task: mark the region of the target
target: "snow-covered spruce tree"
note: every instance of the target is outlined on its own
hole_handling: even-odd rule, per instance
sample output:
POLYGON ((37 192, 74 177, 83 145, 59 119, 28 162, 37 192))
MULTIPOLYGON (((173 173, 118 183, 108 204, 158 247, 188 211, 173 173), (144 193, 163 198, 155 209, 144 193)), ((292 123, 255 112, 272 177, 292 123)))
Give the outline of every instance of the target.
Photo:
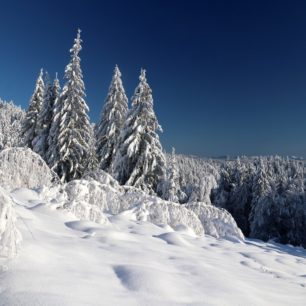
POLYGON ((61 111, 62 109, 59 97, 61 89, 57 74, 52 86, 52 99, 53 103, 52 110, 52 114, 49 131, 47 139, 47 148, 46 152, 45 159, 48 165, 51 169, 56 170, 54 169, 57 164, 59 160, 59 149, 58 144, 59 126, 61 111))
POLYGON ((121 77, 121 73, 117 65, 114 70, 113 76, 105 102, 101 116, 100 120, 96 127, 96 135, 97 157, 100 164, 100 168, 105 171, 109 172, 112 166, 113 161, 114 157, 115 157, 118 139, 126 117, 128 109, 128 100, 125 94, 125 91, 123 87, 121 77))
POLYGON ((91 124, 90 129, 90 131, 89 136, 90 134, 89 143, 88 154, 87 163, 85 169, 87 173, 92 171, 96 170, 96 169, 98 165, 98 161, 96 151, 96 140, 94 132, 95 126, 94 124, 91 124))
POLYGON ((44 160, 48 160, 46 155, 48 148, 48 138, 50 131, 52 120, 53 113, 54 103, 57 98, 59 93, 58 91, 57 84, 51 84, 49 75, 46 71, 45 78, 45 90, 44 94, 42 107, 38 115, 37 123, 36 128, 36 132, 37 136, 33 139, 33 150, 41 156, 44 160))
POLYGON ((172 152, 170 157, 168 159, 167 164, 166 178, 162 188, 162 198, 169 201, 174 202, 179 202, 179 190, 180 192, 179 185, 179 177, 176 158, 175 154, 175 150, 176 149, 172 148, 172 152))
POLYGON ((30 100, 29 107, 26 113, 26 116, 24 122, 23 129, 24 145, 32 149, 33 149, 33 143, 32 143, 34 139, 37 135, 37 126, 38 116, 41 110, 43 102, 44 94, 44 87, 45 89, 43 78, 43 69, 41 69, 36 84, 34 92, 30 100))
POLYGON ((132 98, 132 108, 129 112, 118 141, 118 147, 113 166, 113 175, 120 183, 140 188, 149 193, 157 192, 158 185, 164 180, 165 172, 165 159, 157 132, 162 130, 159 124, 153 109, 153 104, 152 91, 146 80, 146 71, 142 69, 139 79, 140 81, 132 98))
POLYGON ((85 89, 81 67, 79 53, 82 49, 81 44, 80 30, 78 30, 77 37, 71 50, 71 62, 66 66, 65 73, 66 84, 64 86, 61 94, 59 100, 61 111, 59 121, 59 132, 58 137, 59 159, 56 163, 55 168, 62 181, 68 181, 79 178, 81 177, 86 167, 87 163, 89 147, 90 131, 91 128, 88 115, 87 113, 89 109, 84 99, 85 95, 85 89))

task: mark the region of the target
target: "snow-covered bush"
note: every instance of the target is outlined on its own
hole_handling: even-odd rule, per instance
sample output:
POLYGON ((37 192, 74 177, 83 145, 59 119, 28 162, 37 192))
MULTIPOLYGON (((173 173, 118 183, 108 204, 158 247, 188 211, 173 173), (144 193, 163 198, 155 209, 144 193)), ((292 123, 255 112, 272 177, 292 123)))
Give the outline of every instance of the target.
POLYGON ((125 187, 120 191, 106 184, 101 184, 93 179, 87 180, 84 179, 72 181, 66 184, 58 193, 51 202, 56 202, 56 204, 70 211, 82 220, 88 220, 101 223, 104 223, 104 213, 115 215, 124 211, 133 209, 136 219, 151 222, 158 225, 167 224, 174 228, 181 226, 192 229, 196 235, 202 235, 204 232, 200 221, 194 213, 181 205, 165 201, 157 197, 148 195, 144 192, 134 187, 125 187), (60 194, 62 201, 56 200, 60 194))
POLYGON ((146 194, 146 193, 135 188, 129 188, 125 194, 123 195, 123 199, 129 203, 131 207, 136 207, 135 211, 137 219, 150 222, 159 225, 168 225, 175 229, 183 226, 190 229, 197 235, 203 235, 204 231, 201 222, 193 212, 187 209, 183 206, 179 204, 165 201, 155 196, 151 196, 146 194))
POLYGON ((65 185, 64 189, 65 193, 66 191, 68 204, 64 206, 68 207, 73 202, 85 202, 89 204, 87 205, 98 207, 101 212, 112 214, 117 214, 132 207, 122 197, 123 193, 121 193, 117 190, 110 186, 105 184, 102 184, 92 179, 88 180, 83 179, 81 180, 75 180, 70 182, 65 185))
POLYGON ((11 257, 15 255, 17 251, 17 245, 21 239, 21 235, 16 227, 16 219, 15 212, 13 207, 13 203, 10 197, 1 186, 0 188, 0 256, 11 257))
POLYGON ((19 107, 18 107, 11 102, 5 102, 0 99, 0 150, 11 147, 19 146, 22 142, 22 129, 23 121, 25 117, 25 112, 19 107))
POLYGON ((47 165, 39 155, 35 153, 30 149, 26 148, 9 148, 1 151, 0 154, 0 186, 4 187, 5 189, 10 190, 17 188, 23 187, 30 188, 34 188, 42 186, 51 186, 53 183, 58 182, 58 178, 56 174, 52 171, 51 171, 47 165))
POLYGON ((100 169, 95 169, 97 170, 90 171, 85 173, 83 177, 83 179, 88 180, 94 180, 100 183, 100 184, 104 184, 110 186, 115 189, 119 191, 124 191, 124 187, 123 187, 119 184, 117 180, 114 179, 111 175, 104 171, 100 169))
POLYGON ((216 238, 222 238, 232 240, 244 240, 244 237, 241 231, 238 227, 233 217, 226 210, 215 207, 211 205, 206 205, 205 203, 201 203, 197 202, 198 203, 189 203, 185 205, 186 208, 194 212, 200 220, 204 229, 205 234, 210 235, 216 238))

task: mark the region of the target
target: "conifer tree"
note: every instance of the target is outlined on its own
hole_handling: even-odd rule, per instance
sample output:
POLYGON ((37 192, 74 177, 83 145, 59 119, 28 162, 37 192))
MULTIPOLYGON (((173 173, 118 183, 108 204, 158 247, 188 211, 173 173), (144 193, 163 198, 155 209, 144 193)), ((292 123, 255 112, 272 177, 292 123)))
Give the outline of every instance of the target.
POLYGON ((41 110, 43 102, 44 92, 43 69, 41 69, 38 77, 36 83, 35 89, 30 101, 28 111, 27 109, 25 120, 23 126, 23 133, 22 131, 24 141, 24 145, 32 149, 33 149, 33 141, 34 139, 37 135, 37 126, 38 116, 41 110))
POLYGON ((172 202, 178 202, 179 200, 179 177, 178 173, 177 162, 175 154, 175 150, 176 149, 172 148, 172 153, 169 159, 168 164, 165 183, 164 183, 163 187, 163 191, 162 198, 172 202))
POLYGON ((122 83, 121 77, 121 73, 117 65, 116 66, 103 109, 100 120, 96 128, 97 150, 97 158, 100 164, 100 168, 106 171, 110 171, 116 152, 118 139, 125 120, 128 109, 128 100, 125 93, 122 83))
POLYGON ((57 170, 54 168, 59 160, 58 139, 59 131, 59 126, 61 110, 61 106, 59 98, 61 89, 59 80, 57 74, 52 86, 52 98, 53 102, 50 126, 50 129, 48 135, 47 141, 46 162, 52 170, 57 170))
POLYGON ((146 72, 142 69, 139 79, 140 81, 135 91, 132 101, 132 108, 129 112, 121 133, 119 139, 118 146, 118 150, 115 158, 113 172, 114 177, 122 184, 138 187, 150 193, 156 192, 159 184, 164 180, 165 170, 165 159, 157 132, 162 130, 159 124, 153 109, 153 104, 152 91, 146 80, 146 72))
POLYGON ((80 30, 78 30, 77 37, 74 41, 74 45, 70 51, 71 55, 71 62, 66 66, 65 75, 66 83, 59 98, 60 110, 58 133, 58 146, 59 160, 54 167, 57 171, 62 181, 68 181, 79 178, 81 177, 86 167, 87 163, 89 147, 90 131, 91 128, 88 115, 87 113, 89 109, 84 99, 85 95, 85 89, 81 67, 79 53, 82 49, 81 44, 80 30))
POLYGON ((94 124, 91 124, 90 129, 90 133, 88 155, 87 162, 85 170, 88 171, 95 171, 98 165, 98 161, 96 151, 96 140, 94 132, 95 126, 94 128, 94 124))
POLYGON ((48 137, 50 130, 52 120, 52 116, 53 112, 54 102, 57 97, 54 93, 53 86, 50 81, 49 75, 46 71, 45 78, 45 90, 43 99, 43 103, 40 111, 38 115, 36 129, 36 136, 33 141, 33 150, 41 156, 46 161, 46 154, 48 147, 48 137))

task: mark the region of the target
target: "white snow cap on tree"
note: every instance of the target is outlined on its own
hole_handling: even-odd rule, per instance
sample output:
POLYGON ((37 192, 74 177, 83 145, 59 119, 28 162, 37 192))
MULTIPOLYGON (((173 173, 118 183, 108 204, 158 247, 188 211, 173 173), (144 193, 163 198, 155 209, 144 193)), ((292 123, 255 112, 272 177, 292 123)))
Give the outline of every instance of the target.
POLYGON ((81 44, 82 40, 80 35, 81 31, 79 29, 71 51, 71 62, 66 66, 65 73, 65 78, 67 81, 60 96, 61 111, 59 123, 59 133, 58 137, 59 153, 59 160, 56 164, 56 169, 62 181, 68 181, 81 177, 87 164, 88 153, 89 149, 90 129, 90 124, 88 114, 89 109, 84 99, 85 95, 85 89, 81 67, 79 53, 82 49, 81 44))
POLYGON ((28 110, 27 110, 23 128, 24 142, 25 145, 32 149, 33 148, 33 144, 32 143, 34 139, 37 135, 37 126, 38 116, 41 110, 43 102, 44 94, 44 90, 45 88, 43 78, 43 69, 41 69, 40 73, 36 82, 36 84, 34 92, 30 100, 30 102, 28 110))
POLYGON ((128 109, 128 100, 126 96, 125 91, 123 87, 121 77, 121 73, 117 65, 116 65, 113 76, 105 102, 103 109, 100 120, 96 128, 97 150, 97 157, 100 164, 100 168, 106 171, 110 171, 116 152, 118 139, 125 120, 128 109))
POLYGON ((120 183, 140 188, 150 193, 156 192, 159 184, 164 180, 165 170, 165 159, 157 132, 162 130, 159 124, 153 109, 153 104, 152 91, 147 82, 145 69, 142 69, 139 79, 140 81, 132 98, 132 108, 129 112, 121 133, 119 139, 117 152, 114 163, 113 175, 120 183))

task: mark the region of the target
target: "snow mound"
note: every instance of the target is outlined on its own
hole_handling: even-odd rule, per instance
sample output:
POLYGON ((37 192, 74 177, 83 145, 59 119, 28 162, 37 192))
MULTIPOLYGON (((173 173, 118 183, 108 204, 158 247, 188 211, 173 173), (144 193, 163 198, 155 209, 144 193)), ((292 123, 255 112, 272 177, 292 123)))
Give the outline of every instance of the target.
POLYGON ((16 227, 16 219, 15 212, 13 206, 13 202, 9 196, 1 186, 0 189, 0 256, 12 257, 16 254, 17 250, 17 246, 21 239, 21 235, 16 227))
POLYGON ((234 241, 243 241, 244 237, 230 213, 223 209, 218 208, 213 206, 198 202, 199 203, 189 203, 183 206, 192 211, 197 215, 201 222, 204 228, 205 234, 212 236, 216 238, 222 238, 234 241))
POLYGON ((58 182, 58 178, 56 174, 52 171, 50 169, 41 157, 30 149, 26 148, 9 148, 1 151, 0 154, 0 185, 6 189, 10 190, 23 187, 30 188, 36 188, 42 186, 51 186, 53 183, 58 182))
POLYGON ((170 245, 174 245, 184 247, 190 247, 192 246, 187 240, 183 238, 181 234, 174 232, 167 232, 169 233, 164 233, 160 235, 153 236, 153 237, 158 238, 165 241, 166 243, 170 245))

